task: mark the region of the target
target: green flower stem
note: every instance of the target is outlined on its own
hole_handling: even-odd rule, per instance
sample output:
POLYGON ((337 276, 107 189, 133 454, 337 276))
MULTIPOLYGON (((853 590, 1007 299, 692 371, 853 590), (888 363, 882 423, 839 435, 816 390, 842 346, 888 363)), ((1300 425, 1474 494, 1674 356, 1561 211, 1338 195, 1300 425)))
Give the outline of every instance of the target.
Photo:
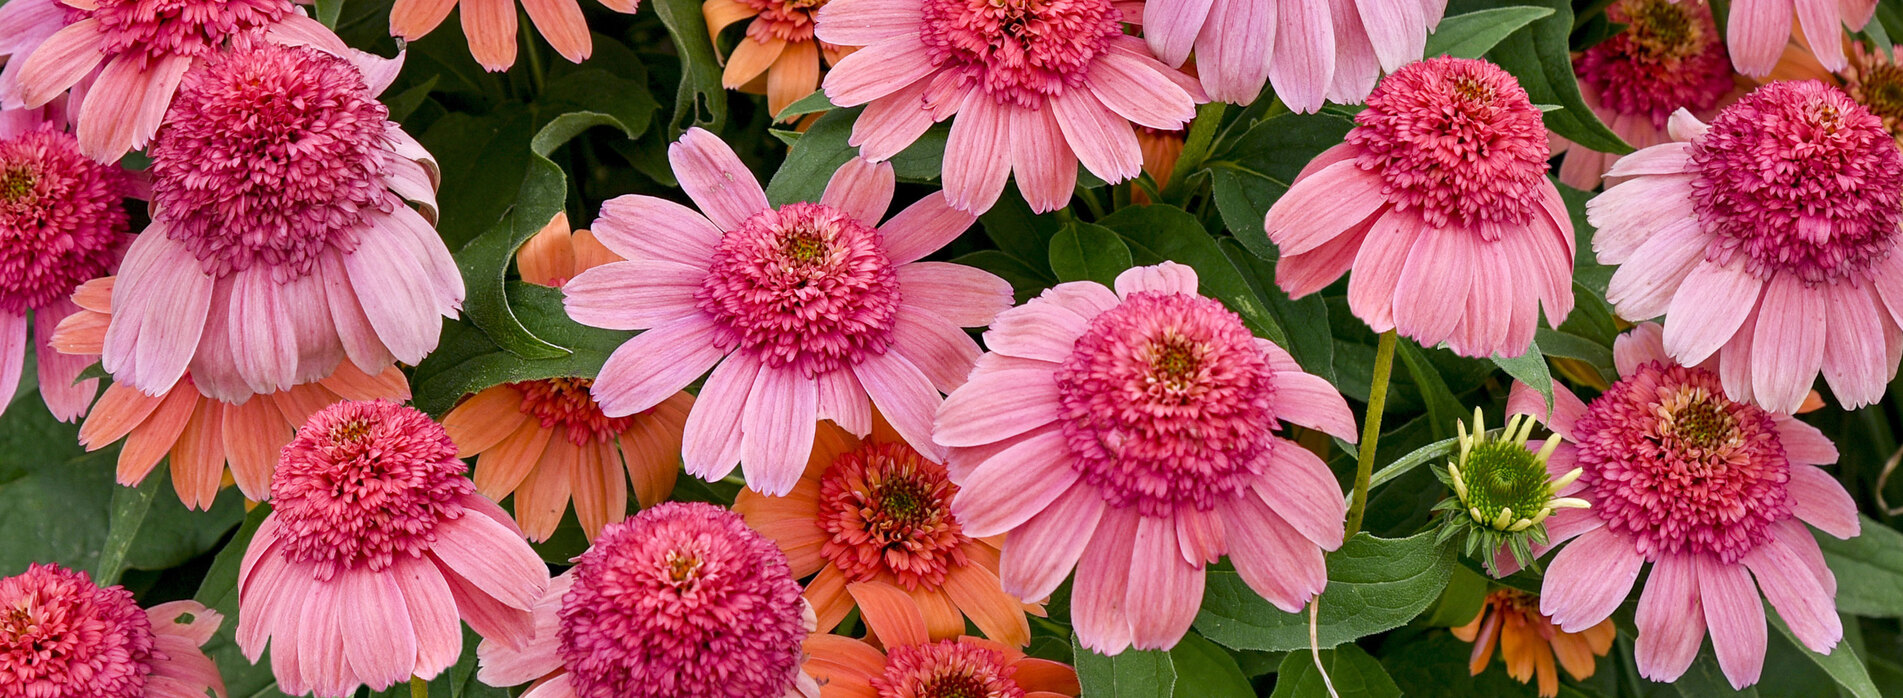
POLYGON ((1390 329, 1379 337, 1370 391, 1359 450, 1354 490, 1347 514, 1345 537, 1350 538, 1361 529, 1365 512, 1376 450, 1381 432, 1381 426, 1397 342, 1396 332, 1390 329))
POLYGON ((420 677, 412 677, 410 683, 410 690, 412 698, 429 698, 429 690, 427 681, 420 677))

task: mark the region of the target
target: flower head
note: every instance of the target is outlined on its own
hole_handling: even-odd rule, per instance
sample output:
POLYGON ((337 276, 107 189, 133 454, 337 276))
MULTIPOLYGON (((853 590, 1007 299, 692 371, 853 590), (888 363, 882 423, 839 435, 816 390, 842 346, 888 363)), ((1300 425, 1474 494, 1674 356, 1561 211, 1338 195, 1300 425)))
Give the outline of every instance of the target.
POLYGON ((1001 314, 984 336, 991 351, 939 411, 935 439, 952 449, 950 471, 959 488, 952 509, 969 536, 1007 534, 1000 569, 1003 589, 1026 601, 1047 597, 1075 567, 1073 619, 1082 644, 1102 653, 1170 647, 1185 633, 1201 602, 1205 565, 1228 555, 1245 582, 1281 609, 1297 610, 1326 584, 1322 552, 1340 546, 1345 508, 1338 487, 1318 456, 1275 434, 1285 421, 1353 439, 1353 419, 1340 395, 1274 344, 1251 336, 1239 316, 1197 293, 1197 276, 1189 267, 1169 263, 1124 271, 1113 290, 1091 281, 1060 284, 1029 303, 1001 314))
POLYGON ((1006 663, 1005 652, 980 644, 948 639, 926 644, 895 647, 887 650, 885 671, 871 680, 871 685, 881 698, 960 698, 968 696, 981 696, 987 698, 1023 698, 1025 691, 1014 679, 1017 666, 1006 663))
POLYGON ((1540 612, 1536 595, 1502 587, 1488 594, 1479 613, 1468 624, 1451 630, 1457 637, 1474 645, 1469 664, 1470 674, 1477 676, 1487 668, 1497 645, 1511 677, 1525 684, 1537 678, 1539 694, 1544 698, 1555 698, 1558 694, 1558 675, 1554 661, 1578 682, 1595 674, 1595 657, 1606 655, 1618 633, 1610 618, 1580 632, 1566 632, 1540 612))
POLYGON ((929 632, 923 606, 903 592, 887 586, 872 594, 876 601, 866 606, 864 618, 870 637, 876 637, 884 649, 876 649, 865 641, 834 635, 813 635, 806 640, 805 650, 812 656, 806 667, 822 685, 865 686, 865 694, 881 698, 1024 698, 1028 696, 1077 696, 1080 690, 1075 670, 1061 663, 1026 656, 1014 646, 972 636, 943 636, 929 632))
POLYGON ((1436 467, 1435 474, 1456 493, 1454 498, 1443 500, 1434 509, 1449 512, 1443 520, 1440 536, 1442 541, 1465 532, 1467 553, 1484 552, 1483 561, 1490 565, 1495 553, 1505 549, 1520 566, 1532 563, 1531 545, 1546 543, 1545 529, 1541 524, 1558 509, 1587 507, 1586 501, 1557 494, 1582 475, 1579 467, 1556 475, 1550 472, 1549 459, 1562 442, 1558 437, 1549 437, 1536 452, 1529 450, 1527 438, 1534 421, 1522 415, 1511 416, 1498 438, 1488 438, 1480 409, 1476 407, 1471 433, 1465 424, 1457 423, 1459 451, 1456 459, 1444 471, 1436 467))
POLYGON ((1273 85, 1273 93, 1295 112, 1309 113, 1318 110, 1325 100, 1354 104, 1367 96, 1382 72, 1393 73, 1424 55, 1428 33, 1440 23, 1446 3, 1427 0, 1402 0, 1379 3, 1322 3, 1303 0, 1219 0, 1185 3, 1153 0, 1144 4, 1143 33, 1157 56, 1171 66, 1182 66, 1193 49, 1201 66, 1200 79, 1212 100, 1249 105, 1261 94, 1265 81, 1273 85))
POLYGON ((21 574, 0 580, 0 696, 7 698, 141 698, 167 690, 201 695, 208 689, 222 696, 225 688, 214 666, 198 649, 220 625, 221 616, 192 601, 172 602, 148 610, 139 608, 130 592, 119 586, 98 588, 85 572, 35 563, 21 574), (163 689, 148 684, 163 683, 163 689))
POLYGON ((1631 177, 1588 203, 1588 217, 1600 230, 1593 243, 1601 263, 1619 265, 1606 294, 1623 317, 1650 318, 1665 315, 1665 348, 1679 362, 1694 366, 1715 355, 1726 395, 1785 413, 1798 408, 1820 371, 1847 409, 1875 402, 1895 370, 1896 336, 1889 299, 1903 300, 1903 289, 1893 283, 1903 261, 1895 252, 1903 209, 1903 153, 1878 117, 1837 89, 1818 82, 1778 82, 1763 87, 1723 110, 1707 127, 1683 111, 1673 118, 1674 141, 1635 153, 1609 174, 1631 177))
POLYGON ((811 94, 820 84, 820 66, 836 64, 846 54, 840 48, 817 40, 815 36, 815 15, 827 0, 713 0, 702 5, 710 33, 717 37, 722 30, 738 22, 750 19, 743 36, 727 59, 721 82, 727 88, 767 94, 770 113, 777 114, 799 99, 811 94))
POLYGON ((1376 331, 1395 330, 1430 347, 1443 342, 1462 356, 1520 355, 1530 343, 1543 305, 1549 323, 1563 321, 1572 307, 1573 228, 1555 186, 1546 178, 1548 146, 1540 113, 1510 74, 1485 61, 1441 57, 1408 65, 1382 81, 1344 143, 1323 153, 1298 176, 1293 187, 1268 211, 1265 227, 1283 256, 1276 282, 1294 297, 1314 293, 1352 269, 1348 298, 1352 312, 1376 331))

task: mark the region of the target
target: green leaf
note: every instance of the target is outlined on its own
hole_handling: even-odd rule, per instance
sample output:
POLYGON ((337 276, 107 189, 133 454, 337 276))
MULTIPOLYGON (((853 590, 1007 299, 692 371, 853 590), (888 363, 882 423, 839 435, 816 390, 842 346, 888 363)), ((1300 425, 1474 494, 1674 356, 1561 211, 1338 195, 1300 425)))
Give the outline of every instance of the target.
POLYGON ((1848 540, 1840 540, 1819 531, 1815 534, 1828 566, 1835 574, 1839 584, 1836 601, 1839 612, 1866 617, 1903 617, 1903 534, 1867 516, 1860 516, 1861 534, 1848 540))
POLYGON ((343 0, 315 0, 316 19, 326 27, 335 30, 344 5, 343 0))
POLYGON ((1077 671, 1083 694, 1095 698, 1171 698, 1177 678, 1176 670, 1169 652, 1126 650, 1114 656, 1103 656, 1087 649, 1073 636, 1073 647, 1077 671))
POLYGON ((1821 668, 1846 692, 1855 698, 1881 698, 1856 648, 1849 642, 1839 642, 1829 655, 1819 654, 1802 645, 1782 618, 1767 604, 1766 615, 1781 637, 1796 647, 1797 651, 1821 668))
POLYGON ((1443 55, 1472 59, 1480 58, 1510 35, 1534 21, 1553 15, 1552 8, 1519 6, 1488 9, 1444 18, 1428 39, 1424 56, 1431 57, 1443 55))
POLYGON ((1335 649, 1320 651, 1321 667, 1327 671, 1327 681, 1316 665, 1315 655, 1308 651, 1291 652, 1282 662, 1271 698, 1328 698, 1332 695, 1341 698, 1397 698, 1403 694, 1383 666, 1358 645, 1348 644, 1335 649))
POLYGON ((1685 698, 1709 698, 1713 696, 1737 696, 1745 698, 1754 698, 1759 695, 1755 686, 1749 686, 1741 691, 1733 689, 1713 654, 1709 652, 1702 652, 1685 673, 1672 683, 1672 687, 1685 698))
POLYGON ((837 107, 827 98, 823 90, 817 90, 812 93, 790 104, 775 116, 776 121, 789 121, 794 117, 812 113, 828 111, 837 107))
MULTIPOLYGON (((1406 624, 1433 603, 1449 580, 1454 564, 1454 550, 1435 544, 1433 530, 1400 539, 1381 539, 1362 532, 1328 557, 1329 583, 1321 596, 1316 633, 1321 647, 1332 647, 1406 624)), ((1256 594, 1234 572, 1210 570, 1203 605, 1194 627, 1205 637, 1232 649, 1274 651, 1306 650, 1309 646, 1307 613, 1283 613, 1256 594)))
POLYGON ((1314 114, 1284 114, 1258 122, 1233 141, 1219 148, 1205 163, 1211 178, 1215 203, 1226 226, 1240 243, 1252 253, 1265 259, 1276 259, 1276 251, 1266 236, 1264 221, 1267 211, 1289 188, 1297 174, 1319 153, 1341 143, 1354 123, 1340 114, 1321 112, 1314 114))
POLYGON ((450 113, 434 121, 417 138, 439 162, 443 180, 437 197, 441 216, 436 227, 449 249, 458 249, 488 230, 506 215, 519 190, 528 165, 529 154, 522 145, 533 133, 533 114, 519 104, 509 104, 491 114, 479 117, 459 112, 450 113))
MULTIPOLYGON (((1382 647, 1382 662, 1403 695, 1429 697, 1499 696, 1536 696, 1533 688, 1509 678, 1503 661, 1496 658, 1477 676, 1469 675, 1468 664, 1473 646, 1460 640, 1445 630, 1430 630, 1411 637, 1398 637, 1385 641, 1382 647)), ((1599 669, 1606 672, 1609 668, 1602 664, 1599 669)))
POLYGON ((1545 358, 1537 341, 1530 344, 1526 352, 1520 356, 1508 358, 1497 355, 1491 358, 1494 363, 1518 381, 1527 385, 1543 396, 1549 409, 1553 403, 1553 382, 1545 358))
MULTIPOLYGON (((1592 150, 1616 154, 1632 153, 1633 148, 1602 123, 1584 102, 1573 72, 1569 44, 1574 18, 1571 0, 1519 0, 1522 4, 1550 9, 1553 13, 1502 39, 1485 57, 1516 77, 1533 103, 1559 105, 1564 109, 1544 113, 1544 124, 1555 133, 1592 150)), ((1489 4, 1480 0, 1457 0, 1449 5, 1449 11, 1482 8, 1489 4)))
POLYGON ((463 396, 501 383, 561 377, 594 377, 612 352, 635 334, 631 332, 607 330, 585 326, 570 320, 563 309, 562 293, 558 290, 512 280, 506 285, 508 301, 516 317, 522 318, 529 331, 567 347, 570 352, 559 357, 532 359, 504 350, 475 327, 460 322, 446 324, 440 347, 417 366, 412 380, 415 407, 438 417, 449 410, 463 396))
POLYGON ((1041 290, 1055 284, 1057 280, 1049 277, 1048 269, 1028 265, 1019 259, 997 250, 983 250, 955 258, 953 262, 982 269, 1003 278, 1013 286, 1016 303, 1022 303, 1038 295, 1041 290))
POLYGON ((1177 678, 1172 695, 1178 698, 1246 698, 1254 696, 1255 692, 1233 656, 1218 646, 1191 632, 1185 635, 1169 653, 1177 678))
POLYGON ((1039 288, 1056 283, 1056 279, 1043 271, 1048 269, 1048 249, 1060 226, 1055 216, 1041 216, 1033 212, 1014 188, 1008 188, 992 208, 979 216, 979 222, 986 236, 1003 253, 1029 268, 1037 270, 1039 275, 1046 280, 1039 288))
POLYGON ((1426 624, 1437 627, 1459 627, 1472 621, 1479 615, 1489 591, 1490 583, 1487 578, 1462 565, 1455 565, 1448 583, 1432 612, 1427 615, 1426 624))
POLYGON ((1456 422, 1465 421, 1468 412, 1452 393, 1438 371, 1415 346, 1412 339, 1396 342, 1397 353, 1426 404, 1430 423, 1430 430, 1436 439, 1444 439, 1454 435, 1456 422))
POLYGON ((1159 205, 1125 207, 1100 220, 1099 224, 1120 234, 1128 245, 1135 264, 1150 265, 1169 260, 1190 266, 1197 271, 1201 293, 1220 300, 1243 319, 1258 336, 1273 337, 1283 333, 1249 283, 1223 253, 1215 240, 1195 217, 1178 208, 1159 205))
POLYGON ((681 76, 675 102, 675 110, 670 122, 669 142, 691 127, 701 127, 717 133, 722 130, 727 116, 727 93, 721 82, 722 63, 716 53, 705 21, 701 0, 655 0, 651 5, 670 35, 680 57, 681 76))
POLYGON ((1131 251, 1116 232, 1099 225, 1074 220, 1061 229, 1052 240, 1049 253, 1051 267, 1059 282, 1090 280, 1110 286, 1121 272, 1132 267, 1131 251))
POLYGON ((223 622, 203 649, 219 668, 230 696, 279 696, 271 670, 268 648, 255 665, 243 656, 234 639, 238 618, 237 577, 244 554, 257 529, 272 509, 268 504, 263 504, 250 511, 238 531, 214 559, 194 597, 196 601, 221 614, 223 622))
POLYGON ((92 576, 99 586, 111 586, 117 583, 125 568, 126 558, 151 508, 164 477, 165 467, 152 470, 136 488, 114 488, 108 533, 92 576))
POLYGON ((1258 296, 1267 306, 1285 336, 1268 338, 1283 345, 1306 371, 1330 381, 1335 382, 1335 342, 1329 323, 1329 307, 1320 294, 1312 294, 1301 299, 1291 299, 1275 283, 1277 260, 1259 257, 1249 252, 1234 238, 1225 237, 1220 242, 1222 251, 1237 266, 1258 296))
MULTIPOLYGON (((853 125, 863 108, 833 109, 814 122, 794 143, 785 161, 766 186, 767 199, 775 206, 801 201, 819 201, 833 174, 848 161, 858 155, 858 149, 848 144, 853 125)), ((935 181, 939 177, 948 129, 936 128, 927 131, 913 143, 890 160, 897 178, 910 181, 935 181)))

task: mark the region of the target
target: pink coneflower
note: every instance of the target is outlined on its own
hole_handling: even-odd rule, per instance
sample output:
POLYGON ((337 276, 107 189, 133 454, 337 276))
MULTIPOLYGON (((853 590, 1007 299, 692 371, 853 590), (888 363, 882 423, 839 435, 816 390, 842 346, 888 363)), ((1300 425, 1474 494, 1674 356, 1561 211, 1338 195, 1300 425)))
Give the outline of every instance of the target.
MULTIPOLYGON (((1664 130, 1671 113, 1681 108, 1709 116, 1725 100, 1738 96, 1738 78, 1731 70, 1708 5, 1702 2, 1662 0, 1624 0, 1607 8, 1607 18, 1628 28, 1576 56, 1573 64, 1585 102, 1615 133, 1635 148, 1646 148, 1669 140, 1664 130)), ((1554 136, 1556 152, 1565 151, 1559 180, 1583 191, 1596 188, 1604 174, 1621 156, 1588 150, 1554 136)))
POLYGON ((1274 433, 1286 421, 1354 440, 1354 420, 1344 400, 1324 379, 1304 373, 1284 349, 1253 336, 1236 314, 1197 292, 1197 276, 1191 268, 1168 262, 1121 273, 1113 290, 1095 282, 1066 282, 999 316, 984 336, 990 352, 939 411, 935 439, 952 449, 951 474, 961 487, 952 507, 968 536, 1005 535, 1000 576, 1005 590, 1027 601, 1046 598, 1076 566, 1071 611, 1082 644, 1101 653, 1170 647, 1186 632, 1203 598, 1204 566, 1227 554, 1246 583, 1280 609, 1296 611, 1327 584, 1322 552, 1342 544, 1345 503, 1332 475, 1317 455, 1274 433))
POLYGON ((1769 75, 1777 64, 1792 33, 1792 19, 1795 14, 1807 43, 1816 50, 1816 56, 1827 70, 1840 71, 1848 64, 1843 49, 1844 24, 1853 32, 1862 29, 1873 17, 1878 0, 1739 0, 1730 7, 1726 37, 1732 61, 1739 72, 1754 76, 1769 75))
POLYGON ((1181 67, 1193 48, 1202 67, 1201 81, 1211 100, 1250 105, 1261 93, 1265 82, 1273 83, 1275 95, 1294 112, 1316 112, 1326 99, 1342 103, 1358 103, 1369 94, 1383 71, 1392 73, 1423 56, 1428 32, 1441 22, 1446 0, 1152 0, 1144 6, 1143 31, 1150 47, 1169 65, 1181 67))
POLYGON ((1554 184, 1547 177, 1548 144, 1540 114, 1512 75, 1485 61, 1441 57, 1410 65, 1387 77, 1368 99, 1345 143, 1329 149, 1310 163, 1266 215, 1266 231, 1282 252, 1276 283, 1294 298, 1314 294, 1353 268, 1348 289, 1350 311, 1377 332, 1395 330, 1427 347, 1444 343, 1463 356, 1520 356, 1531 343, 1543 305, 1548 323, 1556 327, 1571 312, 1574 245, 1572 222, 1554 184))
POLYGON ((806 639, 807 669, 821 685, 820 698, 1059 698, 1078 695, 1081 689, 1075 669, 1058 662, 1027 656, 1013 645, 954 632, 943 634, 930 631, 924 607, 901 591, 887 588, 871 596, 862 616, 870 632, 868 640, 876 638, 881 646, 839 635, 816 634, 806 639))
POLYGON ((36 563, 20 574, 0 580, 0 696, 12 698, 168 698, 205 695, 207 689, 222 698, 227 694, 217 669, 200 648, 221 625, 222 616, 193 601, 176 601, 141 610, 130 592, 118 585, 100 589, 85 572, 36 563))
POLYGON ((536 681, 523 698, 660 698, 678 696, 714 698, 818 698, 818 687, 802 670, 801 642, 812 631, 814 619, 784 558, 772 542, 746 527, 737 515, 711 504, 666 502, 606 528, 573 569, 557 578, 536 605, 534 638, 526 647, 510 648, 485 640, 479 649, 481 681, 496 687, 536 681))
POLYGON ((995 203, 1013 171, 1021 194, 1038 213, 1062 208, 1072 196, 1079 164, 1104 181, 1117 184, 1140 173, 1141 155, 1132 124, 1167 130, 1183 128, 1203 96, 1193 80, 1156 60, 1141 39, 1123 33, 1124 12, 1111 0, 835 0, 819 11, 818 37, 828 44, 865 47, 837 63, 824 81, 825 92, 836 106, 869 105, 854 125, 850 141, 868 160, 883 161, 902 151, 934 123, 954 117, 944 165, 945 198, 956 208, 981 214, 995 203))
POLYGON ((1670 124, 1674 141, 1628 155, 1608 176, 1631 178, 1587 203, 1588 219, 1600 230, 1592 242, 1601 263, 1619 265, 1606 294, 1623 318, 1665 317, 1665 350, 1682 364, 1697 365, 1715 356, 1727 395, 1785 413, 1799 408, 1820 371, 1846 410, 1879 400, 1902 352, 1903 257, 1897 254, 1898 223, 1903 217, 1903 154, 1881 120, 1838 89, 1813 82, 1768 84, 1723 110, 1709 126, 1681 110, 1670 124))
POLYGON ((42 399, 58 420, 71 421, 84 414, 97 390, 97 379, 74 384, 90 361, 56 352, 49 342, 59 322, 79 309, 68 298, 80 283, 112 271, 123 253, 128 236, 128 218, 123 200, 133 193, 130 177, 116 165, 100 165, 82 155, 73 136, 46 122, 22 129, 10 119, 0 119, 0 396, 12 396, 20 380, 27 351, 29 324, 35 325, 33 345, 42 399))
POLYGON ((706 215, 656 197, 624 196, 606 203, 594 230, 604 244, 628 260, 587 270, 566 285, 568 314, 583 324, 614 329, 646 329, 612 354, 593 383, 593 394, 607 416, 623 416, 651 408, 713 368, 687 420, 683 456, 689 474, 718 480, 742 462, 749 488, 775 496, 789 493, 803 471, 819 419, 832 421, 858 437, 870 432, 874 404, 911 446, 930 456, 941 453, 931 440, 931 420, 941 395, 961 384, 980 351, 961 327, 983 326, 1013 302, 1010 284, 987 272, 956 264, 917 261, 967 229, 975 216, 949 208, 941 194, 931 194, 879 225, 896 185, 891 165, 854 159, 834 174, 821 201, 771 208, 760 186, 729 147, 707 131, 692 129, 668 153, 681 185, 706 215))
POLYGON ((1840 483, 1816 466, 1837 460, 1837 448, 1815 427, 1726 397, 1711 365, 1683 366, 1667 357, 1662 329, 1647 323, 1616 340, 1614 354, 1621 379, 1588 405, 1555 382, 1553 411, 1548 417, 1544 395, 1517 383, 1509 402, 1509 411, 1541 417, 1565 442, 1548 461, 1555 474, 1579 468, 1583 474, 1562 493, 1590 501, 1590 509, 1562 509, 1546 521, 1551 546, 1562 547, 1545 572, 1540 609, 1567 632, 1580 632, 1603 621, 1625 600, 1645 562, 1653 565, 1638 605, 1636 657, 1640 674, 1657 681, 1674 681, 1688 669, 1708 629, 1721 667, 1735 689, 1757 682, 1764 657, 1767 630, 1759 588, 1802 644, 1817 652, 1829 652, 1843 635, 1833 601, 1837 583, 1806 523, 1840 539, 1859 534, 1856 506, 1840 483))
POLYGON ((291 695, 348 696, 363 684, 379 691, 411 676, 430 679, 456 661, 463 645, 458 616, 482 636, 514 646, 527 641, 531 632, 530 609, 548 585, 547 569, 502 508, 477 494, 442 427, 411 407, 381 401, 340 403, 318 411, 285 448, 272 484, 273 507, 250 543, 240 569, 238 645, 253 663, 270 643, 272 671, 281 690, 291 695))
MULTIPOLYGON (((501 72, 513 65, 517 55, 518 22, 515 2, 508 0, 397 0, 390 11, 390 34, 406 41, 416 41, 437 28, 454 8, 461 6, 461 26, 472 56, 488 71, 501 72)), ((581 63, 592 54, 592 38, 581 8, 577 0, 522 0, 521 5, 538 33, 563 57, 574 63, 581 63)), ((630 14, 638 8, 640 0, 601 0, 602 5, 616 12, 630 14)))
POLYGON ((457 314, 463 293, 461 275, 429 221, 404 201, 418 202, 433 217, 435 166, 421 146, 392 122, 356 65, 318 49, 247 41, 211 56, 185 78, 167 122, 152 145, 153 222, 127 251, 113 295, 114 314, 102 355, 103 367, 118 381, 155 396, 168 390, 189 367, 201 392, 233 403, 250 394, 275 392, 326 375, 346 357, 367 373, 376 374, 395 361, 415 364, 436 346, 442 317, 457 314))

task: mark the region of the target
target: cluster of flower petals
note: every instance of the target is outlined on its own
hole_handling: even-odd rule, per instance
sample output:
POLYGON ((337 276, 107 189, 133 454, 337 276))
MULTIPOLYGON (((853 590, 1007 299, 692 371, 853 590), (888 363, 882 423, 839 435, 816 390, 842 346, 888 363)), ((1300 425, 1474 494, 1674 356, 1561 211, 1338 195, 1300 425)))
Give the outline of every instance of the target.
POLYGON ((1143 9, 1143 34, 1155 54, 1169 65, 1182 67, 1193 49, 1201 82, 1211 100, 1249 105, 1261 94, 1265 82, 1273 85, 1275 96, 1296 113, 1316 112, 1326 100, 1357 104, 1370 93, 1382 72, 1391 73, 1423 56, 1428 33, 1438 25, 1446 9, 1446 0, 1148 0, 1143 9))

